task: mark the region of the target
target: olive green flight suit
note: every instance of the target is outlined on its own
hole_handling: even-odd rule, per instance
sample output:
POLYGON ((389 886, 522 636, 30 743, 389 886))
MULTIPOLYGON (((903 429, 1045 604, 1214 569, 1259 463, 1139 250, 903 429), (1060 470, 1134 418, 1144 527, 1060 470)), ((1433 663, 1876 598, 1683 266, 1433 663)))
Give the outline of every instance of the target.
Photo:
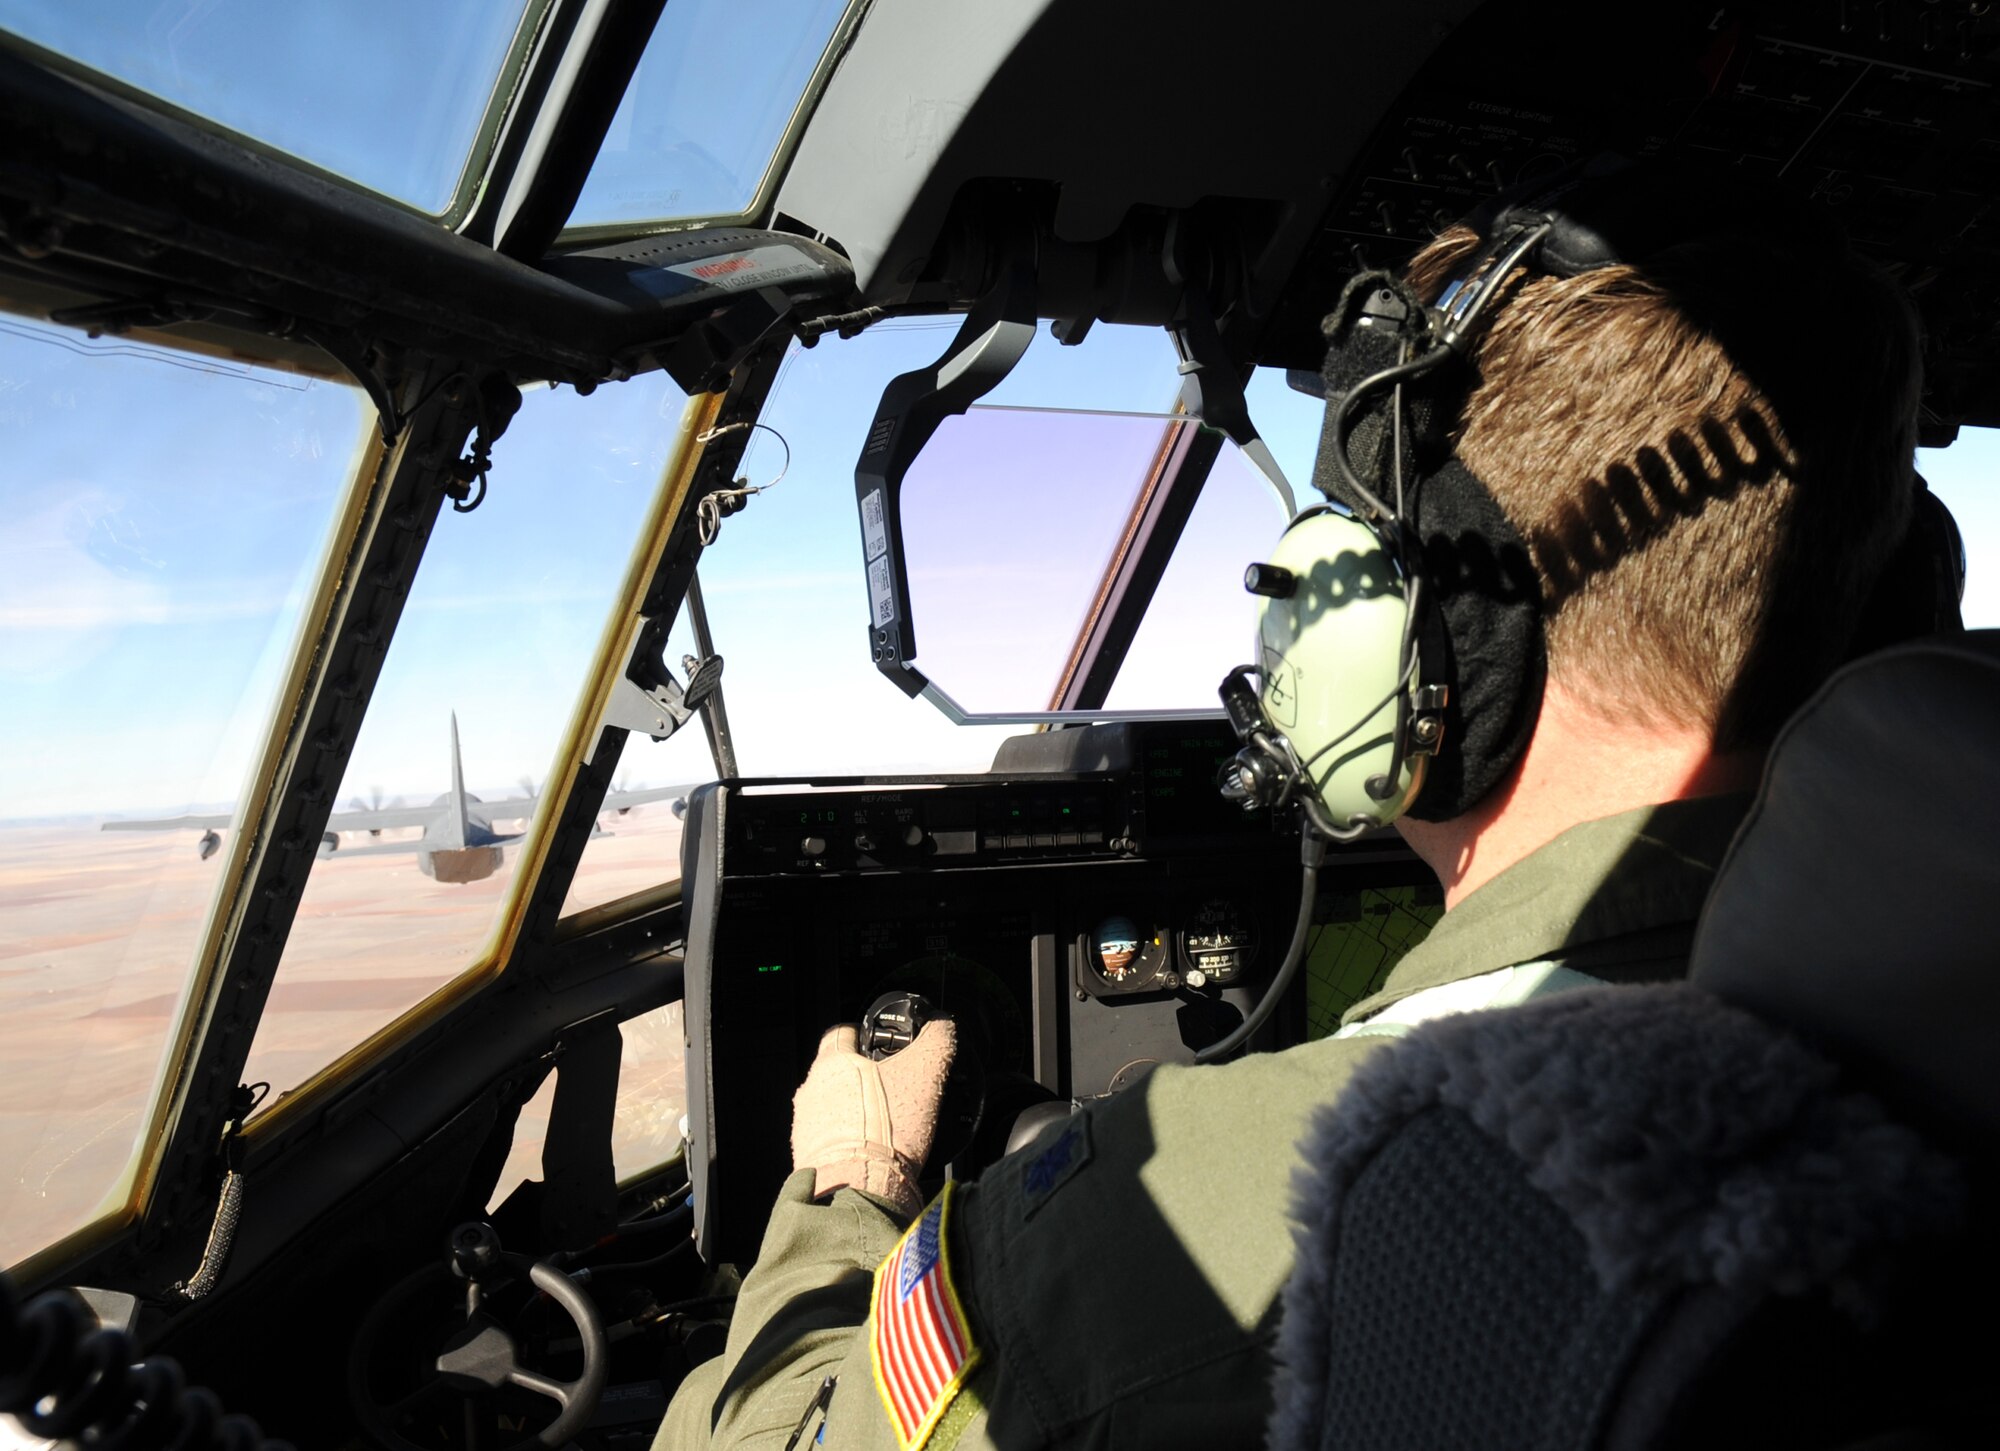
MULTIPOLYGON (((1351 1009, 1335 1037, 1214 1067, 1161 1067, 1127 1091, 1087 1108, 953 1193, 948 1239, 950 1271, 981 1359, 927 1443, 937 1447, 1215 1447, 1261 1445, 1279 1293, 1292 1264, 1291 1208, 1298 1141, 1314 1108, 1332 1100, 1362 1057, 1425 1017, 1504 1004, 1582 983, 1670 980, 1684 974, 1696 915, 1749 798, 1731 795, 1648 808, 1577 826, 1468 895, 1395 967, 1382 990, 1351 1009)), ((810 1171, 787 1180, 735 1309, 725 1353, 692 1373, 672 1403, 655 1447, 783 1447, 828 1376, 838 1377, 823 1419, 827 1451, 898 1446, 871 1369, 868 1319, 871 1278, 905 1228, 873 1200, 847 1189, 815 1204, 810 1171)), ((810 1448, 821 1424, 815 1412, 798 1444, 810 1448)))

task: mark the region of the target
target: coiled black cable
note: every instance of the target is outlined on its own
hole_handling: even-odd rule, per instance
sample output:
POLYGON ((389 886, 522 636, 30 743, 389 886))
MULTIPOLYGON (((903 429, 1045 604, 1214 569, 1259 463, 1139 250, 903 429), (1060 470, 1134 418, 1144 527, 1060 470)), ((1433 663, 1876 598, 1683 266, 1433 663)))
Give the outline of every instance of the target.
POLYGON ((225 1414, 217 1397, 205 1388, 187 1386, 179 1365, 169 1357, 157 1356, 135 1363, 136 1349, 125 1331, 100 1326, 85 1305, 69 1291, 48 1291, 22 1305, 8 1277, 0 1273, 0 1414, 12 1415, 29 1435, 103 1451, 293 1451, 288 1442, 266 1439, 253 1418, 225 1414))

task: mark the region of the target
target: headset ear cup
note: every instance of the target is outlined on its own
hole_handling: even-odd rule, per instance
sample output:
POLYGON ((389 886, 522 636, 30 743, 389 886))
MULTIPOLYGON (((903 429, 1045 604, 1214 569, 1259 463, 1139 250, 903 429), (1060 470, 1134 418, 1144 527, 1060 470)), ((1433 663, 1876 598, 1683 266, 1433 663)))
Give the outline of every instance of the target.
POLYGON ((1962 607, 1967 575, 1967 560, 1963 536, 1955 518, 1943 500, 1926 488, 1919 495, 1918 514, 1929 537, 1936 615, 1935 633, 1956 633, 1965 630, 1962 607))
POLYGON ((1962 537, 1951 511, 1919 478, 1908 529, 1884 565, 1853 635, 1848 654, 1852 659, 1907 640, 1963 631, 1961 604, 1967 566, 1962 537))
POLYGON ((1415 524, 1422 542, 1424 568, 1430 591, 1423 661, 1426 681, 1449 684, 1442 743, 1409 814, 1421 820, 1448 821, 1470 809, 1499 785, 1524 752, 1538 719, 1547 668, 1540 581, 1527 545, 1483 483, 1456 458, 1415 489, 1415 524))
MULTIPOLYGON (((1219 782, 1230 799, 1244 800, 1263 783, 1316 803, 1317 819, 1329 834, 1388 823, 1401 813, 1417 780, 1416 764, 1405 755, 1399 765, 1395 741, 1401 701, 1409 690, 1401 666, 1409 600, 1396 549, 1374 528, 1338 506, 1321 506, 1298 516, 1258 569, 1283 572, 1295 585, 1262 600, 1257 613, 1258 709, 1278 758, 1262 750, 1239 754, 1232 777, 1219 782), (1392 778, 1391 790, 1370 792, 1367 783, 1378 776, 1392 778)), ((1229 713, 1240 735, 1247 715, 1240 701, 1229 713)), ((1225 707, 1233 687, 1225 681, 1225 707)))

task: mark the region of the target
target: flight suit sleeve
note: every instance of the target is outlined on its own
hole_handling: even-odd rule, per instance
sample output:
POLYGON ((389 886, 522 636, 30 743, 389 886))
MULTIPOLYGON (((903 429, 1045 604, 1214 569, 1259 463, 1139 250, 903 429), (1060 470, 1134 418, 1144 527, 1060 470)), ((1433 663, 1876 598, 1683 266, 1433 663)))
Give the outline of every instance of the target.
MULTIPOLYGON (((840 1373, 855 1350, 866 1365, 866 1329, 874 1271, 902 1237, 904 1226, 880 1203, 852 1189, 839 1190, 827 1203, 812 1202, 813 1170, 793 1172, 781 1189, 755 1266, 742 1284, 723 1355, 697 1368, 679 1388, 654 1443, 655 1451, 688 1451, 698 1447, 782 1449, 827 1375, 840 1373)), ((840 1400, 873 1399, 871 1384, 864 1373, 840 1400)), ((814 1427, 800 1445, 809 1445, 814 1427)))

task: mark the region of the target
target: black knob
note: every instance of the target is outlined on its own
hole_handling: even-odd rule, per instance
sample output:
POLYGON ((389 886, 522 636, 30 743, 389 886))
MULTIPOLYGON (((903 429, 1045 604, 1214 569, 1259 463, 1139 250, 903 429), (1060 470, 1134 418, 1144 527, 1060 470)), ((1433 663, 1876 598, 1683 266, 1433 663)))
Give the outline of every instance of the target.
POLYGON ((1244 576, 1244 587, 1250 593, 1274 599, 1291 598, 1297 589, 1297 578, 1293 572, 1282 567, 1266 563, 1252 563, 1246 569, 1244 576))
POLYGON ((450 1233, 449 1252, 452 1271, 460 1278, 476 1283, 500 1264, 501 1243, 497 1234, 489 1224, 475 1221, 460 1224, 450 1233))
POLYGON ((912 1043, 925 1024, 938 1015, 931 1003, 922 995, 909 992, 893 991, 878 998, 863 1016, 860 1027, 860 1047, 868 1057, 879 1060, 890 1056, 912 1043))

